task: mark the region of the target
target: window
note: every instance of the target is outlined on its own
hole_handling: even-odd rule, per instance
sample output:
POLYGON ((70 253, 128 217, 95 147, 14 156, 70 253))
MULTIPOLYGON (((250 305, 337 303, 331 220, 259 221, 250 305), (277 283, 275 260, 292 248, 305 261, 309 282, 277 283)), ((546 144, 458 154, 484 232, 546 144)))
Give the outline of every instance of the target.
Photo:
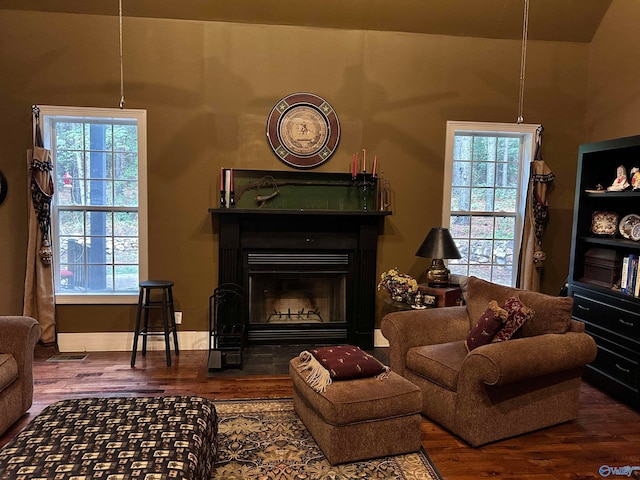
POLYGON ((503 285, 515 286, 518 267, 519 250, 521 242, 530 162, 534 155, 536 125, 457 122, 447 122, 447 132, 443 210, 443 225, 447 224, 462 256, 460 260, 449 260, 449 268, 452 273, 477 277, 503 285))
POLYGON ((54 168, 55 195, 52 204, 52 241, 54 253, 54 275, 56 303, 136 303, 139 281, 147 277, 146 135, 146 110, 130 110, 41 106, 40 110, 45 146, 50 149, 54 168))

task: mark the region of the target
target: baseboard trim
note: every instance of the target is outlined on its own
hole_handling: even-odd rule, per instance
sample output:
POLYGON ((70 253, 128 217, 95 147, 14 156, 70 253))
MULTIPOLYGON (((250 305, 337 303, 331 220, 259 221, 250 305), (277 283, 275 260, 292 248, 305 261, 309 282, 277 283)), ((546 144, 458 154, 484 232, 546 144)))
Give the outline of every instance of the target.
MULTIPOLYGON (((82 352, 117 351, 131 351, 133 344, 133 332, 90 332, 86 333, 58 333, 58 345, 61 353, 82 352)), ((208 332, 196 331, 182 331, 177 333, 180 350, 208 350, 208 332)), ((164 336, 149 336, 147 343, 147 350, 165 350, 164 336)), ((141 337, 138 342, 138 348, 140 351, 142 344, 141 337)), ((173 351, 173 341, 171 346, 173 351)))
MULTIPOLYGON (((58 346, 61 353, 93 352, 104 351, 131 351, 133 343, 133 332, 88 332, 84 333, 58 333, 58 346)), ((198 331, 178 331, 178 338, 180 350, 208 350, 209 346, 208 332, 198 331)), ((148 337, 147 350, 164 350, 165 346, 163 336, 148 337)), ((374 332, 374 346, 379 347, 388 347, 388 342, 378 328, 374 332)), ((142 338, 138 343, 138 348, 141 348, 142 338)))

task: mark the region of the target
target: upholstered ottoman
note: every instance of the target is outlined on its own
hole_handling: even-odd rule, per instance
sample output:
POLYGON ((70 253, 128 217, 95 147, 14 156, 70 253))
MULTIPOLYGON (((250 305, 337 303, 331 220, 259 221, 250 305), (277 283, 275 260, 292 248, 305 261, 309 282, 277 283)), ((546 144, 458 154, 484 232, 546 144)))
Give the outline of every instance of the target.
POLYGON ((65 400, 50 405, 0 451, 0 479, 22 480, 41 479, 71 480, 82 479, 199 480, 208 479, 213 471, 217 450, 217 416, 213 403, 205 398, 185 396, 163 397, 96 398, 65 400))
POLYGON ((293 383, 293 401, 295 410, 331 464, 353 462, 378 457, 396 455, 417 451, 421 448, 420 433, 422 399, 420 389, 392 371, 383 379, 374 377, 335 381, 328 386, 324 392, 315 391, 307 381, 307 371, 303 369, 301 358, 297 357, 290 361, 290 373, 293 383))

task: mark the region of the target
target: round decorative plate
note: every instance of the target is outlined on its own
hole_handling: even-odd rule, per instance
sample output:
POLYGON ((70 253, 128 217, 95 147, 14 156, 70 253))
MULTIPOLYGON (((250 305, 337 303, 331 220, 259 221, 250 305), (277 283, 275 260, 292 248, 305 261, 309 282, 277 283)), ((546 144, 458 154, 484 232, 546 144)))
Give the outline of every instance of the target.
POLYGON ((621 235, 625 238, 629 239, 633 237, 631 237, 632 231, 635 225, 640 224, 640 216, 633 214, 629 214, 622 218, 619 224, 619 231, 621 235))
POLYGON ((298 168, 314 168, 327 161, 334 152, 338 144, 340 135, 340 127, 337 115, 329 103, 319 96, 309 93, 295 93, 282 98, 273 108, 268 117, 266 134, 268 142, 276 155, 284 162, 291 166, 298 168))
POLYGON ((632 227, 630 235, 630 238, 635 241, 640 241, 640 222, 638 222, 632 227))

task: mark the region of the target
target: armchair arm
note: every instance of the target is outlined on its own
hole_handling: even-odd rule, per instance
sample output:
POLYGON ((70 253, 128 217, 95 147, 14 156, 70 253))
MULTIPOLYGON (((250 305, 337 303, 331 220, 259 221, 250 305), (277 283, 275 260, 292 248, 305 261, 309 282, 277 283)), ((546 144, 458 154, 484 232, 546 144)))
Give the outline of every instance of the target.
POLYGON ((596 344, 592 337, 584 333, 569 332, 562 334, 547 334, 531 337, 515 339, 481 346, 469 353, 463 364, 460 372, 459 385, 463 385, 467 382, 482 382, 488 385, 504 385, 526 379, 569 370, 582 367, 595 359, 597 351, 596 344))
POLYGON ((21 316, 0 316, 0 352, 11 354, 15 358, 18 368, 18 374, 23 385, 23 406, 26 411, 31 405, 33 398, 33 367, 34 349, 36 344, 40 337, 40 327, 37 321, 31 317, 21 316))
POLYGON ((407 353, 409 349, 418 346, 451 342, 465 339, 470 327, 465 305, 442 308, 396 312, 388 314, 382 319, 381 332, 389 342, 389 356, 391 369, 400 375, 404 374, 406 358, 407 353))

